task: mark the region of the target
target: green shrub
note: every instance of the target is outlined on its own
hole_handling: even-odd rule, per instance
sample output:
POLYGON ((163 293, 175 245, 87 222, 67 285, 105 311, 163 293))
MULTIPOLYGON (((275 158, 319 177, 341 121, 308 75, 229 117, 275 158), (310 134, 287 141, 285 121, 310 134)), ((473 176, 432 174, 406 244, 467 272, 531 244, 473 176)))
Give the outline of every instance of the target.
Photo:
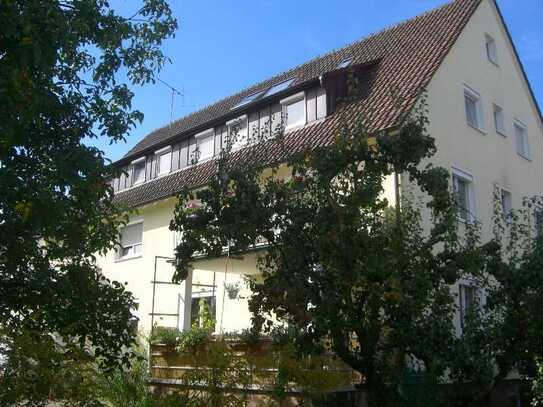
POLYGON ((240 342, 249 346, 254 345, 261 339, 261 335, 257 332, 252 329, 248 328, 247 329, 243 329, 238 335, 238 339, 240 342))
POLYGON ((151 344, 163 344, 169 346, 176 346, 179 342, 182 332, 178 329, 173 327, 169 327, 155 326, 153 329, 150 339, 151 344))
POLYGON ((532 382, 531 390, 533 399, 532 404, 533 407, 539 407, 543 406, 543 362, 539 361, 537 364, 537 369, 536 374, 532 382))
POLYGON ((177 344, 177 351, 184 352, 198 346, 206 343, 210 340, 212 332, 211 328, 193 326, 191 329, 181 332, 177 344))

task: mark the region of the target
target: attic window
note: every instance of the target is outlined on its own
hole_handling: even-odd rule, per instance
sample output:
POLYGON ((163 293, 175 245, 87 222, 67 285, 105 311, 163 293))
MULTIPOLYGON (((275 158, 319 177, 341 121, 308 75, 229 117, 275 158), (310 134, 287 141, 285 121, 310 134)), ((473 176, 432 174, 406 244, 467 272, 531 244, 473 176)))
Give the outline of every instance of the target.
POLYGON ((337 65, 336 69, 341 69, 345 68, 351 64, 352 58, 347 58, 342 61, 337 65))
POLYGON ((241 117, 231 120, 226 123, 227 131, 227 142, 232 150, 240 148, 247 145, 248 139, 248 116, 246 115, 241 116, 241 117))
POLYGON ((132 162, 133 168, 133 177, 132 184, 135 185, 141 183, 145 181, 145 165, 146 167, 145 157, 143 157, 139 159, 132 162))
POLYGON ((294 82, 295 78, 290 79, 275 85, 271 87, 265 92, 264 97, 270 96, 278 93, 286 89, 294 82))
POLYGON ((491 62, 496 65, 498 65, 498 59, 496 43, 494 39, 494 38, 487 34, 485 36, 485 45, 486 47, 487 59, 491 62))
POLYGON ((242 99, 241 101, 231 108, 231 109, 235 109, 242 106, 246 105, 254 101, 260 97, 264 92, 265 91, 261 91, 247 96, 242 99))

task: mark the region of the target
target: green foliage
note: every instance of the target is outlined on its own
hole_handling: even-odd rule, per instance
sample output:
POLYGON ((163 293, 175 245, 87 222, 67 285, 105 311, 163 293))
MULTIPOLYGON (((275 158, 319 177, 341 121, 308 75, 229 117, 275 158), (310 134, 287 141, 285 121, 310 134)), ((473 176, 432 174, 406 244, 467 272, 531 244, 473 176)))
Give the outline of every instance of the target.
POLYGON ((196 326, 201 326, 202 328, 211 332, 214 330, 215 325, 215 321, 212 316, 211 310, 208 304, 202 297, 199 301, 199 320, 200 324, 195 323, 196 326))
POLYGON ((543 364, 539 360, 537 363, 537 368, 536 373, 531 385, 531 391, 533 399, 532 404, 533 407, 539 407, 543 406, 543 364))
POLYGON ((211 329, 204 327, 194 326, 189 329, 182 332, 179 338, 177 345, 177 350, 181 352, 185 352, 190 351, 197 347, 205 344, 209 342, 211 337, 212 331, 211 329))
POLYGON ((104 153, 85 144, 85 140, 103 136, 114 142, 123 140, 144 116, 131 106, 133 95, 129 84, 141 85, 154 82, 156 73, 166 60, 160 49, 163 40, 172 36, 177 24, 165 0, 145 0, 135 3, 133 16, 121 16, 106 1, 6 0, 0 6, 1 43, 0 88, 2 107, 0 114, 0 186, 3 192, 0 196, 0 325, 13 332, 31 331, 53 332, 64 338, 77 338, 81 347, 92 342, 94 358, 108 366, 129 361, 123 354, 134 341, 135 335, 128 328, 134 301, 123 285, 103 278, 94 262, 95 256, 113 248, 118 236, 118 228, 125 220, 122 209, 112 203, 112 189, 107 180, 116 172, 105 159, 104 153))
POLYGON ((241 407, 246 406, 247 394, 238 390, 248 389, 251 378, 247 363, 242 358, 236 357, 234 353, 225 342, 219 340, 209 342, 206 347, 205 352, 197 352, 193 354, 191 365, 196 368, 183 374, 180 394, 184 395, 194 406, 233 407, 241 407))
POLYGON ((265 317, 273 315, 295 329, 298 343, 308 352, 321 349, 324 341, 342 358, 362 374, 370 392, 370 399, 383 405, 399 397, 395 387, 405 372, 407 358, 421 361, 436 377, 444 372, 447 350, 454 337, 452 322, 456 308, 448 286, 460 277, 461 245, 457 243, 453 202, 448 192, 444 170, 431 167, 420 169, 420 161, 432 155, 435 150, 433 139, 425 132, 426 120, 422 111, 406 119, 397 135, 374 137, 366 132, 362 124, 347 127, 336 136, 333 146, 313 149, 291 157, 287 163, 290 173, 288 178, 277 177, 279 167, 273 168, 270 176, 265 176, 256 164, 238 168, 227 163, 218 165, 228 169, 225 176, 220 173, 207 188, 182 194, 171 227, 183 232, 184 240, 177 248, 178 279, 189 271, 196 252, 218 257, 226 244, 233 252, 246 250, 259 240, 266 239, 271 247, 258 259, 263 282, 251 281, 252 296, 250 303, 255 329, 269 330, 272 325, 265 317), (406 200, 391 222, 387 217, 389 202, 382 196, 384 181, 396 171, 407 174, 429 197, 429 205, 434 213, 434 226, 428 235, 423 234, 419 212, 406 200), (188 217, 184 207, 194 199, 200 207, 188 217))
POLYGON ((99 388, 102 401, 109 407, 148 407, 155 406, 157 399, 153 394, 147 383, 148 375, 148 365, 144 358, 140 358, 134 360, 129 369, 117 369, 109 374, 102 375, 99 388))
POLYGON ((522 207, 505 215, 497 195, 494 204, 494 239, 480 247, 479 263, 471 274, 471 282, 483 291, 477 309, 466 318, 463 335, 457 341, 453 349, 455 356, 450 363, 451 368, 450 373, 453 380, 459 383, 469 382, 475 384, 466 394, 467 399, 481 398, 514 370, 527 377, 531 376, 537 361, 543 356, 543 342, 540 337, 543 330, 543 317, 540 311, 543 306, 543 240, 534 229, 534 214, 543 209, 543 197, 525 198, 522 207))
MULTIPOLYGON (((192 268, 196 253, 219 258, 227 245, 233 253, 248 251, 258 242, 267 241, 268 247, 259 253, 258 267, 262 278, 250 280, 252 295, 249 302, 255 331, 269 333, 277 321, 290 327, 294 337, 289 340, 300 354, 314 354, 328 348, 360 373, 371 406, 413 405, 406 392, 406 377, 414 372, 424 379, 417 386, 426 386, 436 404, 444 400, 463 405, 483 397, 513 369, 531 365, 535 357, 542 354, 543 260, 543 238, 534 239, 533 217, 536 207, 541 208, 540 200, 530 200, 518 222, 496 216, 495 237, 489 242, 481 242, 479 224, 458 224, 454 198, 448 186, 449 172, 445 169, 422 164, 435 153, 434 141, 427 131, 426 107, 423 99, 417 109, 403 120, 395 131, 375 135, 367 132, 362 121, 342 116, 348 109, 336 112, 345 125, 331 146, 319 147, 290 156, 287 161, 263 170, 261 162, 256 158, 241 165, 226 152, 219 159, 217 176, 203 189, 181 192, 170 228, 183 233, 183 240, 176 249, 176 281, 183 280, 192 268), (457 295, 450 287, 459 280, 470 281, 485 293, 484 300, 466 317, 462 334, 454 328, 459 308, 457 295), (395 174, 402 179, 402 199, 391 208, 384 191, 385 181, 395 174), (454 392, 434 391, 446 379, 457 385, 454 392)), ((271 141, 282 146, 282 139, 271 141)))
POLYGON ((79 406, 83 407, 100 406, 98 402, 99 384, 97 377, 99 373, 90 354, 82 349, 74 342, 62 343, 51 335, 37 332, 27 332, 14 334, 3 331, 0 334, 0 349, 2 349, 2 359, 0 359, 0 405, 5 406, 23 405, 36 406, 48 406, 50 402, 57 401, 67 403, 71 406, 79 406))
POLYGON ((154 326, 150 338, 150 344, 161 344, 169 346, 176 346, 179 342, 180 337, 182 333, 178 328, 171 327, 154 326))
POLYGON ((260 334, 256 331, 252 329, 248 328, 246 328, 241 331, 238 335, 238 340, 242 343, 249 346, 257 344, 262 338, 260 334))

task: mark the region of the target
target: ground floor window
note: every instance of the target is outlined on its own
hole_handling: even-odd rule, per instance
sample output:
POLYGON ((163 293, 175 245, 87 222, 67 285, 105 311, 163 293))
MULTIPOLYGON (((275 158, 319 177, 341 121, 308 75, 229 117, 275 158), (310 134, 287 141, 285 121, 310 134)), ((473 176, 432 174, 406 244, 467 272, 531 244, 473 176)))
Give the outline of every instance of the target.
POLYGON ((464 332, 466 318, 476 310, 478 305, 478 289, 476 286, 469 284, 460 284, 459 287, 460 316, 460 320, 462 329, 464 332))

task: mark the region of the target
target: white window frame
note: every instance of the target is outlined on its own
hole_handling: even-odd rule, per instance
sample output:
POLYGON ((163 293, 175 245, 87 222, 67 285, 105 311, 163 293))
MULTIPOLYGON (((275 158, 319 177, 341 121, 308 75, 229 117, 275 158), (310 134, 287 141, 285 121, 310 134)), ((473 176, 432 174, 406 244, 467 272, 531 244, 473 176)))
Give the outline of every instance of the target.
POLYGON ((457 190, 456 180, 458 178, 467 183, 468 188, 466 192, 467 192, 467 203, 469 207, 465 208, 466 214, 466 218, 462 217, 459 213, 457 216, 458 220, 462 222, 473 223, 476 219, 476 205, 474 183, 474 179, 472 175, 467 172, 455 167, 452 167, 452 174, 451 174, 453 194, 455 195, 457 190))
POLYGON ((484 133, 484 112, 482 106, 482 99, 480 94, 468 85, 464 83, 464 93, 463 91, 464 99, 463 98, 466 121, 466 123, 471 127, 483 133, 484 133), (467 109, 466 104, 466 98, 473 100, 475 104, 475 111, 476 119, 477 123, 470 123, 467 109))
POLYGON ((249 134, 249 130, 248 115, 246 114, 233 119, 226 122, 227 134, 227 142, 230 142, 231 130, 234 126, 234 125, 243 120, 246 122, 245 131, 245 136, 242 135, 242 131, 237 134, 238 140, 234 143, 231 144, 231 149, 232 151, 240 149, 245 147, 250 144, 248 144, 249 134), (242 139, 245 138, 245 144, 235 144, 242 139))
POLYGON ((144 183, 146 180, 146 161, 145 157, 142 157, 138 159, 131 162, 132 167, 133 165, 132 172, 132 186, 144 183), (143 162, 143 179, 138 181, 136 178, 136 173, 135 168, 136 170, 136 165, 138 165, 142 164, 143 162))
POLYGON ((502 214, 505 220, 509 223, 512 221, 513 199, 513 195, 511 191, 507 188, 500 186, 498 186, 500 195, 500 205, 502 210, 502 214), (504 203, 504 192, 507 196, 508 195, 509 200, 508 209, 504 203))
POLYGON ((485 48, 487 59, 493 64, 497 66, 499 66, 498 61, 498 52, 496 42, 494 38, 495 37, 493 37, 487 33, 486 35, 485 33, 485 48))
POLYGON ((515 147, 518 155, 526 159, 531 161, 531 152, 529 140, 528 128, 524 123, 519 120, 515 118, 513 121, 513 132, 515 140, 515 147), (516 128, 518 127, 523 130, 522 149, 524 151, 520 151, 518 141, 516 128))
POLYGON ((127 246, 132 250, 127 254, 123 256, 123 250, 125 249, 120 242, 116 250, 115 261, 122 261, 142 257, 143 253, 144 236, 143 223, 143 219, 138 219, 129 222, 121 228, 119 230, 119 236, 121 241, 122 235, 122 230, 126 227, 135 225, 142 224, 142 230, 141 241, 133 245, 127 246), (137 253, 134 252, 134 248, 139 245, 142 249, 137 253))
POLYGON ((171 160, 172 148, 171 146, 167 146, 155 152, 156 166, 156 175, 160 177, 160 176, 164 176, 170 173, 171 171, 172 165, 171 160), (166 154, 170 154, 170 164, 169 168, 166 172, 160 168, 160 157, 166 154))
POLYGON ((198 149, 199 153, 198 158, 198 162, 200 162, 213 158, 215 155, 215 133, 214 128, 211 128, 199 133, 194 136, 196 140, 196 148, 198 149), (212 139, 213 147, 213 151, 210 155, 204 156, 201 155, 201 152, 199 148, 200 142, 203 138, 204 139, 209 137, 213 138, 212 139))
POLYGON ((503 108, 499 105, 495 103, 493 103, 493 115, 494 125, 496 132, 500 135, 504 137, 507 137, 506 129, 505 125, 506 121, 505 120, 505 116, 503 108), (496 114, 499 112, 501 114, 502 126, 501 130, 499 124, 496 114))
POLYGON ((303 127, 307 124, 307 106, 306 95, 304 91, 302 91, 290 96, 279 101, 282 107, 283 116, 285 121, 285 131, 292 129, 303 127), (289 124, 288 121, 287 110, 289 106, 295 103, 300 103, 298 102, 302 102, 303 108, 303 119, 295 123, 289 124))

